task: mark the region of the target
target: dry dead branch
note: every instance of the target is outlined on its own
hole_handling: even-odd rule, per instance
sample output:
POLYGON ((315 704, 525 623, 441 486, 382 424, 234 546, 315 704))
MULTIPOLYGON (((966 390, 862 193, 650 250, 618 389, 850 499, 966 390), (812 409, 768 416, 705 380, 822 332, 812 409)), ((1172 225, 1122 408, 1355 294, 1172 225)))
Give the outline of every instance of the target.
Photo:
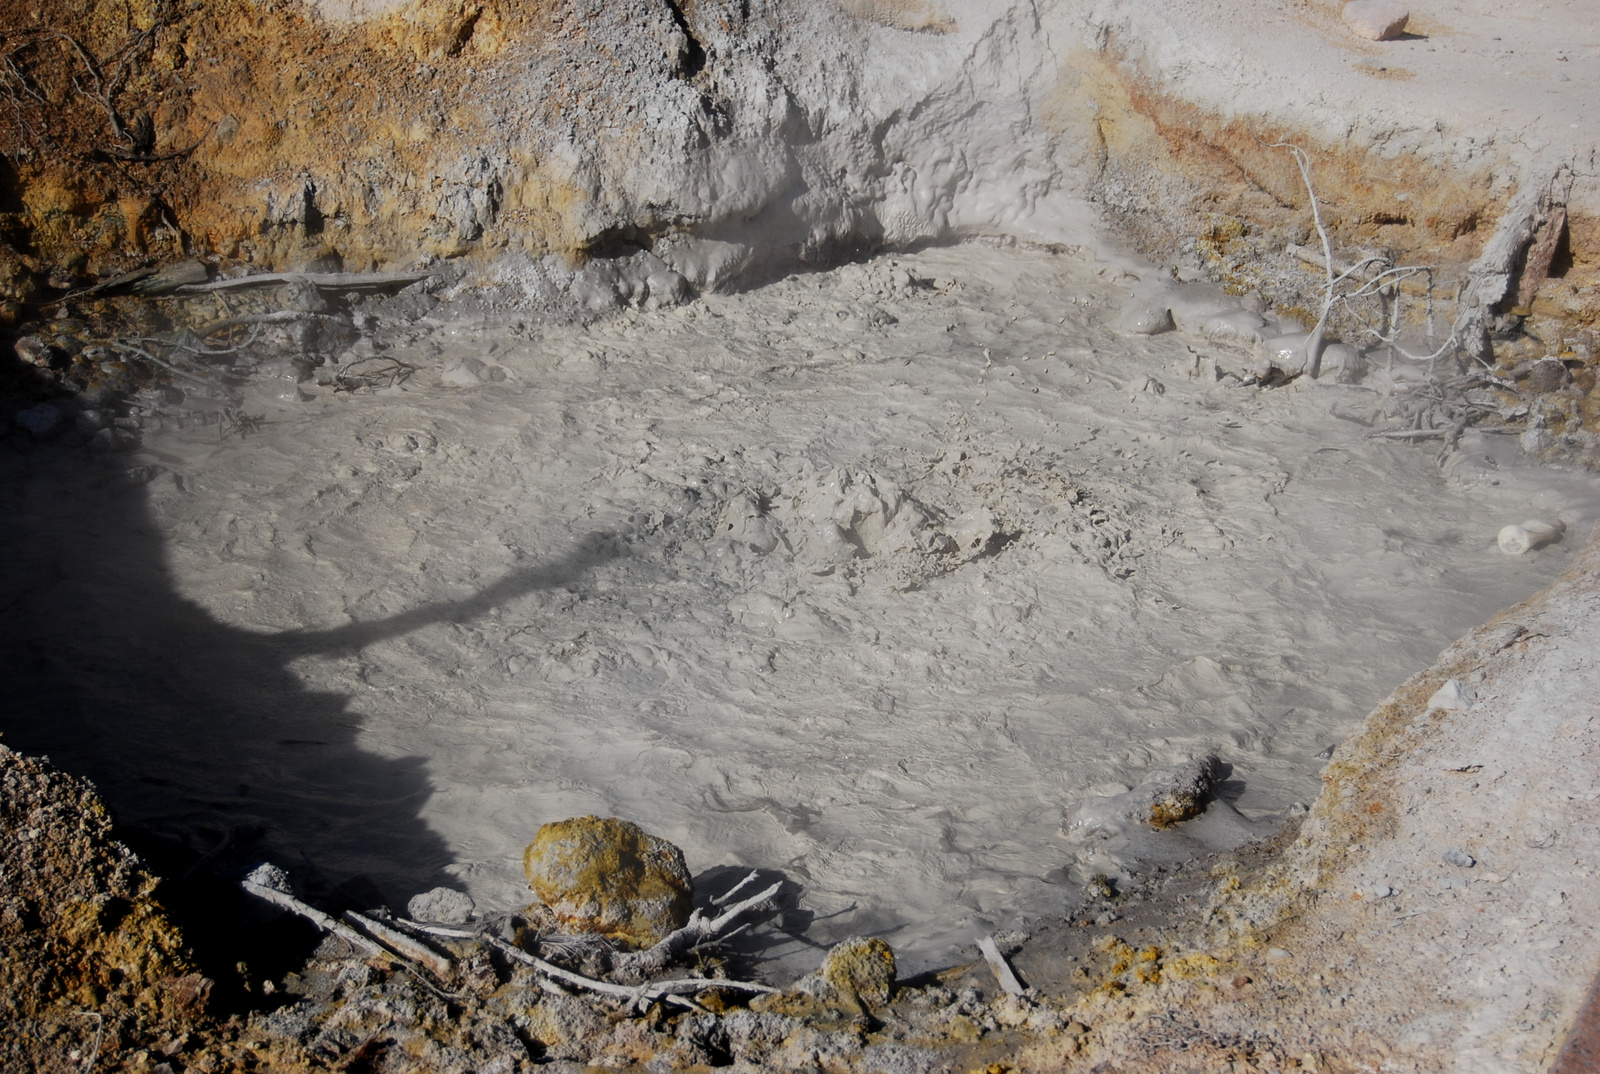
POLYGON ((1471 266, 1458 310, 1455 332, 1471 356, 1487 367, 1492 365, 1491 336, 1498 307, 1503 303, 1521 266, 1523 279, 1549 271, 1548 259, 1540 266, 1536 259, 1544 256, 1536 240, 1542 235, 1547 237, 1551 256, 1565 221, 1565 209, 1575 177, 1571 166, 1564 162, 1555 168, 1546 182, 1527 184, 1507 209, 1479 258, 1471 266))
POLYGON ((453 968, 452 960, 399 930, 372 918, 354 911, 347 911, 342 915, 346 921, 375 940, 426 968, 442 981, 447 980, 453 968))
MULTIPOLYGON (((358 951, 374 957, 383 957, 392 954, 380 944, 361 934, 351 927, 308 905, 287 892, 246 877, 241 883, 241 887, 248 893, 280 908, 306 919, 323 931, 336 936, 358 951)), ((258 870, 250 876, 258 876, 262 871, 258 870)))
POLYGON ((1403 284, 1419 275, 1425 278, 1426 312, 1430 347, 1433 339, 1433 271, 1430 266, 1398 266, 1384 256, 1370 253, 1349 266, 1339 264, 1335 258, 1311 175, 1309 154, 1292 143, 1272 143, 1266 147, 1287 149, 1292 153, 1306 188, 1321 249, 1320 257, 1306 247, 1291 245, 1289 249, 1294 256, 1324 270, 1325 282, 1321 312, 1306 344, 1306 373, 1314 379, 1320 372, 1320 361, 1329 319, 1335 308, 1343 307, 1363 325, 1363 331, 1407 358, 1428 363, 1431 376, 1434 361, 1456 348, 1456 332, 1430 355, 1413 355, 1398 346, 1403 284), (1366 321, 1354 304, 1356 300, 1379 297, 1390 301, 1388 326, 1375 326, 1366 321), (1361 282, 1354 290, 1341 291, 1341 286, 1353 279, 1361 282))
POLYGON ((625 999, 634 1007, 678 995, 691 994, 715 988, 777 995, 781 990, 764 985, 722 978, 692 978, 628 985, 593 978, 559 967, 491 935, 483 935, 482 941, 505 956, 532 968, 556 981, 578 988, 625 999))
MULTIPOLYGON (((775 896, 782 887, 779 882, 748 898, 736 903, 714 918, 706 918, 699 909, 694 912, 686 925, 675 931, 647 950, 614 955, 611 960, 611 971, 621 976, 632 978, 646 977, 662 971, 680 955, 697 946, 716 939, 742 915, 775 896)), ((753 873, 734 890, 739 890, 757 874, 753 873)))
POLYGON ((267 273, 186 285, 176 288, 174 294, 197 294, 281 286, 301 281, 322 290, 340 294, 352 292, 379 292, 387 290, 398 290, 430 278, 431 273, 405 272, 379 273, 267 273))
POLYGON ((243 314, 217 320, 196 330, 195 335, 202 340, 228 329, 249 326, 288 324, 309 321, 319 321, 347 325, 347 319, 339 315, 297 310, 279 310, 266 313, 243 314))

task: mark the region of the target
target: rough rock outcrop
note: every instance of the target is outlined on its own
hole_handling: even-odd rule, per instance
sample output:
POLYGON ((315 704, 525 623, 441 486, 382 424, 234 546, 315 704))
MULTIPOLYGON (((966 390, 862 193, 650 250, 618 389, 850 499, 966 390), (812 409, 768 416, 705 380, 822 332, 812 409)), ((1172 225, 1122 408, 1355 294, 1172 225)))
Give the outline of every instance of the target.
MULTIPOLYGON (((14 46, 0 119, 0 211, 5 217, 0 296, 24 302, 140 264, 199 253, 266 266, 367 266, 474 254, 497 265, 485 280, 539 302, 575 286, 574 267, 589 259, 652 257, 600 286, 599 302, 673 302, 684 284, 710 288, 875 250, 979 235, 1042 243, 1074 243, 1097 212, 1128 228, 1149 251, 1188 253, 1241 286, 1259 285, 1257 266, 1307 234, 1308 202, 1283 140, 1308 149, 1339 240, 1460 265, 1477 256, 1490 224, 1519 188, 1546 182, 1556 159, 1588 159, 1596 131, 1532 84, 1439 95, 1479 62, 1467 51, 1389 43, 1393 59, 1370 64, 1331 2, 1257 20, 1201 3, 982 0, 959 7, 907 0, 804 0, 794 3, 509 3, 504 0, 220 1, 192 11, 161 0, 139 0, 116 12, 47 0, 0 20, 14 46), (1504 104, 1526 101, 1551 137, 1511 142, 1504 104)), ((1592 321, 1600 190, 1585 165, 1550 243, 1563 273, 1530 290, 1531 310, 1592 321)), ((1574 64, 1569 97, 1582 100, 1587 73, 1574 64)), ((1463 12, 1461 35, 1491 14, 1463 12)))
POLYGON ((183 938, 155 897, 156 881, 126 847, 113 839, 108 811, 88 783, 0 745, 0 1025, 0 1068, 11 1070, 52 1069, 68 1053, 81 1070, 95 1066, 102 1051, 109 1058, 150 1044, 166 1033, 176 1036, 205 1010, 212 984, 193 969, 183 938))
POLYGON ((875 938, 851 938, 831 948, 821 967, 820 976, 840 996, 874 1006, 886 1004, 892 996, 896 978, 896 962, 892 949, 885 941, 875 938))
POLYGON ((525 851, 524 866, 530 885, 542 903, 567 929, 594 934, 635 947, 649 947, 685 924, 692 907, 692 883, 680 849, 625 820, 589 816, 545 824, 525 851))

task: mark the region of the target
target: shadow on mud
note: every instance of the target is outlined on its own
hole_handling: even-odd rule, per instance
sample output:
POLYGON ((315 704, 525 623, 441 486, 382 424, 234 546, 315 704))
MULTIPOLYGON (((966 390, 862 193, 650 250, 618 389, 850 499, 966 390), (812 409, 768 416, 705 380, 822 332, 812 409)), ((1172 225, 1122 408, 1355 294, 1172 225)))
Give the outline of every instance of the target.
MULTIPOLYGON (((463 601, 431 604, 376 622, 272 635, 247 632, 218 621, 173 590, 160 537, 149 516, 147 483, 174 477, 121 454, 96 455, 68 437, 34 443, 30 435, 14 428, 0 443, 0 729, 6 744, 93 780, 119 820, 119 831, 168 881, 163 891, 199 949, 217 945, 207 962, 245 957, 226 937, 247 909, 235 894, 234 875, 267 858, 288 867, 309 896, 327 903, 369 907, 452 881, 442 870, 453 861, 450 850, 418 815, 433 790, 423 757, 382 758, 358 747, 359 720, 345 695, 307 690, 288 664, 310 654, 349 651, 435 623, 466 621, 526 592, 571 584, 592 566, 615 554, 609 541, 593 537, 565 560, 514 573, 463 601), (315 862, 301 848, 318 846, 315 862)), ((267 962, 293 961, 293 951, 259 953, 267 962)))

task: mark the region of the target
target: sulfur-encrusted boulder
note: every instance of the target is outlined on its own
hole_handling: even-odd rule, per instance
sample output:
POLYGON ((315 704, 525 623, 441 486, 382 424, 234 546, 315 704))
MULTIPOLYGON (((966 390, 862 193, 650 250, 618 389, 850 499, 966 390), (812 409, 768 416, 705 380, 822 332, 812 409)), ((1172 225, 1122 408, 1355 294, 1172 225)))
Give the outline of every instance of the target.
POLYGON ((633 947, 649 947, 685 924, 692 908, 692 883, 680 848, 649 834, 635 824, 620 819, 588 816, 545 824, 525 851, 524 864, 529 883, 541 903, 568 929, 597 934, 633 947))
POLYGON ((896 978, 895 956, 889 945, 881 939, 850 938, 831 948, 819 971, 822 978, 841 996, 871 1006, 879 1006, 888 1002, 892 994, 896 978))

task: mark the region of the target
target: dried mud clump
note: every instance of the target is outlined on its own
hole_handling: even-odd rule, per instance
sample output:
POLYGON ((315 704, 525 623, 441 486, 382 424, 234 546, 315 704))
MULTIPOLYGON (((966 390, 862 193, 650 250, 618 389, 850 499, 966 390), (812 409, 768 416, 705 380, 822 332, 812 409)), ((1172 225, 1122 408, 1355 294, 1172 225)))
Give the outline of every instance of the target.
POLYGON ((1210 800, 1221 769, 1221 763, 1215 755, 1208 755, 1154 775, 1138 789, 1148 795, 1146 820, 1154 828, 1166 828, 1199 815, 1210 800))
POLYGON ((593 933, 630 946, 650 947, 687 922, 692 906, 692 883, 680 848, 649 834, 633 823, 614 818, 588 816, 544 824, 524 853, 524 866, 530 885, 541 902, 563 925, 578 932, 593 933))
POLYGON ((0 1067, 6 1070, 83 1069, 177 1036, 205 1011, 212 982, 195 972, 179 932, 155 897, 156 881, 133 854, 113 838, 109 814, 88 783, 0 746, 0 1023, 10 1028, 0 1035, 0 1067))

